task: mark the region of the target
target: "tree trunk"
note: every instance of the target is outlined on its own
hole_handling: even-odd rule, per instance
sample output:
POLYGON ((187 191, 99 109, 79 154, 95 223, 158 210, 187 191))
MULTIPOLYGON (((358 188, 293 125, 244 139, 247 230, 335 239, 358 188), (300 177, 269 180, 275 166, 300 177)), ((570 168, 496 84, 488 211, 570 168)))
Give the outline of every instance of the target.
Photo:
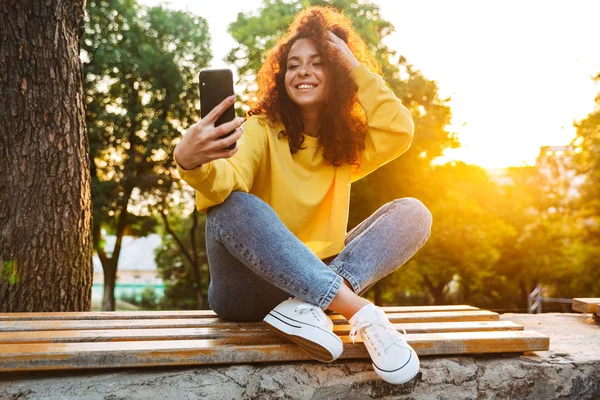
POLYGON ((115 301, 114 290, 116 285, 116 281, 117 265, 116 267, 117 260, 113 258, 108 261, 107 264, 103 265, 104 269, 104 290, 102 304, 102 311, 115 311, 115 301))
POLYGON ((374 296, 374 304, 380 306, 382 305, 382 292, 381 287, 379 283, 377 283, 373 286, 374 296))
POLYGON ((103 254, 100 258, 104 273, 104 290, 102 304, 102 311, 115 311, 115 302, 114 289, 116 285, 116 279, 119 259, 122 246, 122 240, 127 223, 128 216, 127 207, 130 197, 131 189, 126 187, 126 192, 121 200, 121 204, 116 233, 115 244, 111 258, 106 257, 104 249, 98 250, 98 255, 103 254))
POLYGON ((433 284, 433 283, 426 274, 422 274, 423 282, 430 292, 434 299, 434 305, 440 305, 444 304, 444 296, 445 298, 444 291, 446 285, 445 283, 441 283, 437 285, 433 284))
POLYGON ((530 292, 533 290, 529 291, 527 287, 527 283, 524 279, 519 282, 519 287, 521 294, 520 296, 521 300, 520 305, 519 303, 519 308, 524 309, 528 309, 528 304, 530 292))
POLYGON ((90 178, 82 78, 82 66, 79 56, 83 30, 84 0, 41 0, 19 1, 13 0, 0 3, 0 97, 3 103, 0 109, 0 307, 1 312, 89 311, 91 307, 91 290, 93 278, 92 255, 90 178))

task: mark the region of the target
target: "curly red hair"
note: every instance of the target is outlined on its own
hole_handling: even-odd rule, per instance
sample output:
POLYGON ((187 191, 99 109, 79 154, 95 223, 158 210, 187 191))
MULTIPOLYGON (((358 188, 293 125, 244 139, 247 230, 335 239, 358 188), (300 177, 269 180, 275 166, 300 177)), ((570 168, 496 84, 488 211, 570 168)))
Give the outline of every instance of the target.
POLYGON ((292 154, 297 153, 304 141, 304 126, 299 107, 289 98, 285 86, 285 77, 287 66, 287 57, 292 46, 298 39, 311 39, 328 65, 327 78, 331 83, 331 90, 320 115, 319 143, 323 146, 323 158, 337 168, 345 162, 355 164, 358 156, 358 152, 364 150, 367 126, 364 111, 358 102, 356 85, 351 75, 350 67, 339 52, 328 42, 328 31, 332 31, 346 43, 358 61, 372 71, 380 74, 381 68, 369 52, 365 43, 354 30, 349 19, 332 8, 313 6, 298 13, 290 26, 286 35, 282 37, 268 54, 265 62, 258 73, 258 102, 249 110, 248 115, 261 115, 267 118, 272 126, 281 122, 286 129, 280 132, 278 137, 287 136, 292 154))

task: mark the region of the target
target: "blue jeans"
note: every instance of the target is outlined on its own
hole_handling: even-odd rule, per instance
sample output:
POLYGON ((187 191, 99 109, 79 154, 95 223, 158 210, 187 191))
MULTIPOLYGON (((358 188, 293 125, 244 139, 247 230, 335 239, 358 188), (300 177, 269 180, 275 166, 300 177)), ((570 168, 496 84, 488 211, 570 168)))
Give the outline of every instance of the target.
POLYGON ((222 318, 235 321, 260 321, 277 305, 291 296, 295 296, 324 309, 328 307, 345 279, 350 283, 355 293, 362 294, 374 284, 404 264, 424 245, 430 234, 432 220, 431 213, 420 201, 412 198, 397 199, 387 203, 346 235, 344 249, 336 256, 321 260, 285 226, 270 205, 254 195, 234 190, 220 205, 209 208, 206 221, 206 248, 210 272, 208 299, 211 309, 222 318))

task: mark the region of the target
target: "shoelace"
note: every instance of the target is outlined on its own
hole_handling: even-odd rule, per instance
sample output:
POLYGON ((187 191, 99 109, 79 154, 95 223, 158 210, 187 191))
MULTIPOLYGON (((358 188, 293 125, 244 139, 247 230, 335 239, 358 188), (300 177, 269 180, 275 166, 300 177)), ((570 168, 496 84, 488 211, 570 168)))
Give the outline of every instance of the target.
POLYGON ((296 310, 300 313, 298 314, 303 314, 306 312, 311 312, 315 318, 321 325, 326 326, 326 322, 322 319, 320 314, 315 311, 320 310, 320 307, 317 306, 312 304, 307 303, 303 303, 296 306, 296 310))
MULTIPOLYGON (((353 343, 354 343, 361 331, 365 331, 368 335, 369 339, 373 345, 374 349, 379 355, 383 352, 386 352, 388 348, 395 344, 403 347, 407 347, 403 340, 398 336, 398 332, 385 321, 378 320, 374 322, 366 321, 361 322, 352 329, 350 333, 350 337, 353 343), (375 329, 380 326, 383 329, 375 329), (383 336, 379 334, 383 332, 383 336)), ((403 334, 406 334, 406 330, 402 329, 403 334)))

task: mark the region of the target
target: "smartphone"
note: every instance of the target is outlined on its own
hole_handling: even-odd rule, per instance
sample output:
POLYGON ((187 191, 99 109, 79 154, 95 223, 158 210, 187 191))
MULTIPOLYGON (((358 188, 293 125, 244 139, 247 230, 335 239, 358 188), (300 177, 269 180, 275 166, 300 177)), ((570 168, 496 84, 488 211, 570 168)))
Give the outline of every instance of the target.
MULTIPOLYGON (((228 69, 205 69, 200 72, 199 77, 199 84, 200 104, 201 118, 205 118, 210 112, 214 108, 225 99, 234 94, 232 70, 228 69)), ((219 117, 215 124, 217 126, 235 119, 235 114, 234 103, 219 117)), ((231 145, 224 150, 231 150, 235 148, 236 144, 235 142, 231 145)), ((234 132, 232 131, 218 138, 223 138, 230 135, 234 132)))

